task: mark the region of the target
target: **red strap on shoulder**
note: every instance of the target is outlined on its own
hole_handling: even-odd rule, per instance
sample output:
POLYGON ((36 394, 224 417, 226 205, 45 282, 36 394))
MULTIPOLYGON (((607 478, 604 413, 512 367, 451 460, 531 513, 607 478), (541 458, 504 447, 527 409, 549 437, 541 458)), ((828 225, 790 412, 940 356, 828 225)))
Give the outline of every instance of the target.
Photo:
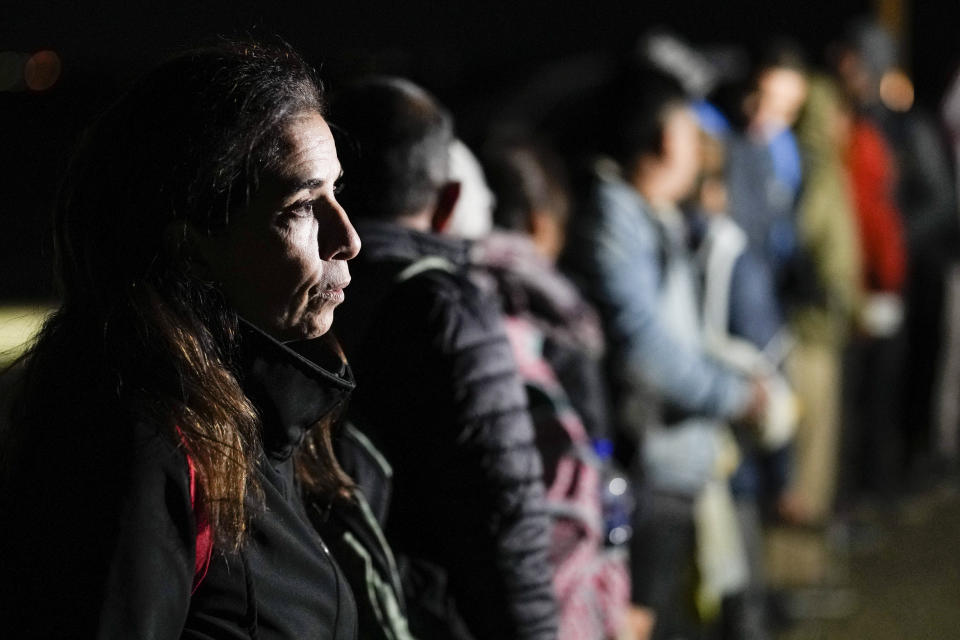
POLYGON ((190 454, 181 430, 177 426, 177 431, 183 441, 189 472, 189 489, 191 505, 194 515, 196 532, 195 549, 195 567, 192 591, 194 593, 206 575, 212 555, 212 530, 203 505, 197 502, 197 488, 195 464, 190 454))
POLYGON ((196 474, 194 462, 188 452, 187 457, 189 469, 190 492, 191 504, 194 513, 196 530, 196 540, 195 569, 192 593, 196 590, 206 575, 212 555, 212 532, 204 507, 196 502, 196 474))

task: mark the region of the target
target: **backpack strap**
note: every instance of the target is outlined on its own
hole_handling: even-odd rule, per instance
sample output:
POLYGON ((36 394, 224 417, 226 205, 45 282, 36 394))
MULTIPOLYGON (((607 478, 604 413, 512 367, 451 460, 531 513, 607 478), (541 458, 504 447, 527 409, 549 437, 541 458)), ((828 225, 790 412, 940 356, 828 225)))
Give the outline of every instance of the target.
POLYGON ((188 465, 190 502, 194 517, 196 533, 195 544, 195 555, 193 584, 191 594, 195 593, 206 574, 211 561, 213 544, 212 535, 212 530, 203 505, 198 503, 196 472, 196 467, 188 448, 181 429, 177 425, 176 430, 184 446, 185 454, 188 465))
POLYGON ((212 531, 204 508, 197 503, 196 488, 196 474, 195 465, 191 456, 187 453, 187 458, 189 469, 190 492, 191 506, 194 514, 196 530, 196 546, 193 586, 191 594, 195 592, 206 575, 212 555, 212 531))
POLYGON ((433 255, 428 255, 418 259, 407 266, 395 277, 395 282, 399 284, 410 280, 424 272, 436 270, 444 271, 450 273, 454 273, 457 269, 456 265, 449 260, 441 256, 433 255))

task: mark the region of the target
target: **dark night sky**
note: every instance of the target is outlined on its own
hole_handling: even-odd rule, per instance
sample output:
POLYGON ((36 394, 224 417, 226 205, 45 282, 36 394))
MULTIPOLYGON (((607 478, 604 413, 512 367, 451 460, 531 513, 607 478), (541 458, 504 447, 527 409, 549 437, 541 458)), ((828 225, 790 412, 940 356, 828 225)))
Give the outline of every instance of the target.
MULTIPOLYGON (((482 101, 505 93, 540 65, 570 54, 599 49, 626 50, 645 29, 664 24, 695 43, 757 43, 771 34, 789 34, 807 46, 814 59, 850 18, 871 8, 871 1, 806 1, 687 0, 562 2, 542 0, 503 2, 307 2, 216 1, 147 8, 143 5, 36 0, 0 9, 0 51, 34 51, 48 48, 59 52, 64 64, 60 83, 47 93, 0 93, 0 171, 0 299, 44 297, 50 290, 45 223, 56 182, 79 128, 131 77, 176 50, 213 34, 280 34, 321 68, 321 75, 332 85, 363 71, 401 73, 429 87, 463 119, 482 101)), ((956 35, 960 24, 960 0, 914 0, 912 61, 920 98, 934 104, 957 61, 956 35)))

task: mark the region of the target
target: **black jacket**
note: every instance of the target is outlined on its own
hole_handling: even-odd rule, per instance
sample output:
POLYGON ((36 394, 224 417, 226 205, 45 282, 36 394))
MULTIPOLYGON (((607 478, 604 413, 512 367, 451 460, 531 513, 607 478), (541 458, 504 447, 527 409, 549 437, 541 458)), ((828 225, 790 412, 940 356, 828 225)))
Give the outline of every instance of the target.
POLYGON ((367 434, 393 467, 393 489, 384 531, 404 570, 412 633, 423 638, 473 637, 482 639, 553 638, 556 634, 555 606, 548 560, 548 520, 543 507, 542 471, 524 394, 503 329, 497 303, 482 296, 466 277, 467 245, 451 238, 421 233, 387 223, 363 221, 357 227, 365 249, 350 265, 354 278, 334 325, 357 375, 358 389, 351 402, 350 419, 367 434), (442 258, 416 276, 400 277, 401 271, 425 257, 442 258))
MULTIPOLYGON (((71 403, 77 409, 74 422, 47 425, 49 434, 34 441, 36 454, 26 465, 33 473, 22 473, 0 490, 3 526, 0 535, 0 604, 5 632, 16 638, 157 638, 274 639, 331 638, 349 640, 356 637, 357 613, 351 590, 309 520, 294 477, 292 456, 309 426, 345 400, 353 385, 347 369, 332 373, 249 326, 243 329, 243 388, 262 416, 264 455, 256 469, 263 492, 263 502, 254 507, 247 541, 238 554, 214 548, 207 573, 192 596, 196 536, 194 510, 190 500, 188 465, 182 449, 170 436, 143 424, 132 425, 108 405, 89 398, 59 397, 51 389, 51 402, 71 403)), ((320 345, 303 343, 304 350, 320 345)))

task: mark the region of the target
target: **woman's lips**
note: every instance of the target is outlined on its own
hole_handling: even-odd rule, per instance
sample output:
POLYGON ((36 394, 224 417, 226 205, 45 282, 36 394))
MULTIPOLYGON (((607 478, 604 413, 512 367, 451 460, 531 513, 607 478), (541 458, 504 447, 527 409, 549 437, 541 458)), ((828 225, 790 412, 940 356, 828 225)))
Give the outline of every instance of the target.
POLYGON ((342 289, 332 289, 323 291, 318 295, 321 299, 337 303, 337 304, 342 303, 345 297, 344 293, 342 289))
POLYGON ((321 299, 328 300, 340 304, 344 299, 344 290, 350 283, 350 279, 337 284, 330 285, 322 290, 317 294, 321 299))

